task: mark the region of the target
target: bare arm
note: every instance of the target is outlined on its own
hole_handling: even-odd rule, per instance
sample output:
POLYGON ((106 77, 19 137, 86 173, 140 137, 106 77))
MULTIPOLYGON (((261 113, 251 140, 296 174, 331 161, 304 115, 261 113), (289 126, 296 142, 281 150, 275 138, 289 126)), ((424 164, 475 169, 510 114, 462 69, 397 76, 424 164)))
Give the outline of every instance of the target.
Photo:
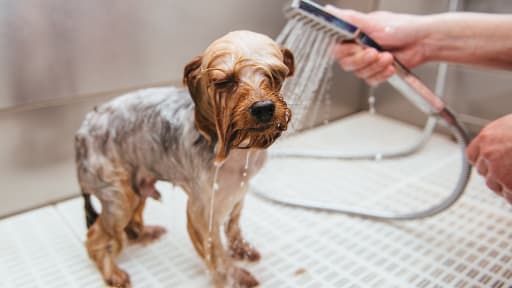
POLYGON ((447 13, 428 16, 424 16, 425 28, 428 32, 428 36, 423 41, 426 53, 424 61, 442 61, 475 65, 506 69, 512 69, 512 15, 505 15, 474 13, 447 13))
MULTIPOLYGON (((400 61, 410 68, 429 61, 440 61, 507 69, 512 69, 512 15, 473 13, 462 12, 458 13, 432 14, 424 16, 392 13, 388 12, 374 12, 367 14, 349 10, 343 10, 327 5, 327 10, 337 16, 355 24, 387 50, 392 52, 400 61)), ((351 71, 371 84, 377 84, 389 78, 394 72, 392 65, 392 58, 389 52, 378 52, 372 48, 365 48, 355 44, 339 44, 334 51, 342 68, 351 71)))

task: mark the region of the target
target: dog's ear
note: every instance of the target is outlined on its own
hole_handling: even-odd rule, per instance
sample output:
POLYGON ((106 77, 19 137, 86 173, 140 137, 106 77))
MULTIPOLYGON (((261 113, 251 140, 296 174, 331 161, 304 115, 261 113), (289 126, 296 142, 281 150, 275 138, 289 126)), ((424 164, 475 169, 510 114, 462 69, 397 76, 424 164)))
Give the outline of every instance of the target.
POLYGON ((196 56, 185 66, 184 71, 183 82, 187 87, 195 105, 195 126, 199 133, 211 143, 217 138, 215 126, 211 118, 213 114, 213 108, 207 96, 206 88, 201 85, 201 72, 202 56, 196 56))
POLYGON ((284 64, 288 67, 289 71, 287 77, 289 77, 293 75, 295 70, 294 56, 292 52, 287 48, 283 46, 280 46, 280 49, 283 55, 283 60, 284 64))
POLYGON ((202 63, 202 56, 196 56, 185 66, 184 70, 183 81, 184 85, 188 86, 189 90, 193 90, 194 86, 195 86, 199 76, 201 63, 202 63))

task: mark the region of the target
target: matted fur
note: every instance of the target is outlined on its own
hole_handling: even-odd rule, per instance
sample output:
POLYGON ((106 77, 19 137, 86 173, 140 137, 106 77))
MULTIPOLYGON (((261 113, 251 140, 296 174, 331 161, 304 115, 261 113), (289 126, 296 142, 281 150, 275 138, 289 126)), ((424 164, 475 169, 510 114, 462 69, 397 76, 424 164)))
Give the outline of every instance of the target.
POLYGON ((253 287, 259 283, 250 273, 234 264, 233 259, 259 260, 259 253, 243 239, 239 226, 239 219, 247 186, 240 186, 241 182, 247 182, 261 167, 266 157, 264 149, 286 130, 291 114, 279 91, 285 78, 293 73, 293 57, 291 52, 279 46, 266 36, 248 31, 239 31, 230 33, 211 44, 202 55, 195 58, 184 69, 184 80, 189 90, 167 87, 142 90, 116 98, 89 113, 75 137, 77 172, 85 203, 88 230, 86 245, 90 258, 95 262, 107 284, 120 287, 130 287, 129 275, 116 265, 115 260, 128 238, 135 242, 149 242, 159 237, 165 232, 164 228, 144 225, 142 217, 146 197, 159 199, 160 195, 154 186, 155 180, 165 180, 183 188, 188 195, 187 214, 187 229, 195 248, 209 269, 216 287, 253 287), (262 124, 250 114, 251 108, 257 101, 271 100, 276 106, 272 121, 262 124), (209 212, 215 164, 223 163, 218 178, 219 189, 215 195, 212 228, 209 232, 209 212), (103 205, 99 216, 89 203, 89 195, 95 195, 103 205), (223 247, 220 228, 224 223, 228 242, 227 250, 223 247), (247 149, 251 149, 249 168, 244 177, 247 149))

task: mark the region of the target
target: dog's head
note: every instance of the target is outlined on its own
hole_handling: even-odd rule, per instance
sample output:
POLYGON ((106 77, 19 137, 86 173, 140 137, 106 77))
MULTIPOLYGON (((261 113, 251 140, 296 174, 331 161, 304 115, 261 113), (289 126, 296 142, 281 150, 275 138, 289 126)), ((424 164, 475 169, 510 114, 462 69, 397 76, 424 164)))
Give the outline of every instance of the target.
POLYGON ((284 79, 294 73, 294 65, 293 54, 287 49, 277 44, 268 37, 257 33, 246 31, 236 31, 228 34, 215 41, 199 56, 186 65, 184 72, 184 82, 188 87, 195 104, 195 125, 199 132, 210 141, 217 141, 215 162, 220 163, 228 156, 230 150, 234 148, 267 148, 285 131, 291 118, 291 114, 280 92, 284 79))

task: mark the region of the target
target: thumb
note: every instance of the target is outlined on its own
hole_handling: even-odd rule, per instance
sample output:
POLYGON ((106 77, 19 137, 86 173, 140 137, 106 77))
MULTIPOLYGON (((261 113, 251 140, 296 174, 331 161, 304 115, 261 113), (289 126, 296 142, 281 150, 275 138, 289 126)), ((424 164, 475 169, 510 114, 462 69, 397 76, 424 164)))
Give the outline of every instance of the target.
POLYGON ((370 25, 370 21, 368 18, 367 14, 359 12, 354 10, 348 9, 341 9, 331 5, 326 5, 324 8, 326 12, 328 12, 339 18, 348 22, 360 28, 362 28, 366 27, 370 25))

